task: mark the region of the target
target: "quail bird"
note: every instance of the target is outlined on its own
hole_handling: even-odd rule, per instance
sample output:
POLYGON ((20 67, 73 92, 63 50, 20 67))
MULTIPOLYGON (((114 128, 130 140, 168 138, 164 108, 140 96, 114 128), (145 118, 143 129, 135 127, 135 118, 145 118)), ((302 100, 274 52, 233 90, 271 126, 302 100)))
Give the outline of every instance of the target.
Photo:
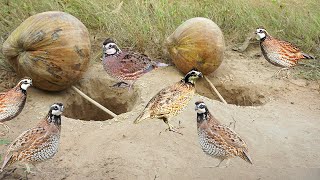
POLYGON ((250 157, 248 152, 248 148, 246 144, 237 133, 230 128, 226 126, 221 124, 209 111, 205 103, 201 101, 198 101, 194 104, 196 105, 195 110, 197 113, 197 128, 199 140, 200 145, 202 149, 207 155, 211 156, 220 160, 219 164, 215 167, 219 167, 223 160, 227 159, 226 167, 229 163, 230 159, 237 156, 249 163, 252 164, 252 161, 250 157))
POLYGON ((188 104, 194 95, 195 93, 195 82, 198 78, 203 77, 202 73, 198 71, 193 69, 194 70, 189 71, 182 80, 170 86, 163 89, 159 92, 150 100, 141 114, 137 118, 133 123, 138 123, 145 119, 149 118, 153 119, 154 118, 162 119, 168 126, 168 130, 179 133, 169 122, 170 119, 180 113, 188 104))
POLYGON ((40 162, 42 162, 53 157, 57 153, 58 149, 61 130, 61 115, 64 109, 63 104, 61 103, 54 103, 50 108, 48 113, 45 118, 40 121, 35 127, 28 130, 24 132, 19 136, 10 144, 5 156, 3 164, 0 171, 1 172, 7 167, 11 165, 16 162, 25 163, 27 168, 26 173, 31 173, 30 169, 29 164, 35 165, 40 162))
MULTIPOLYGON (((14 118, 20 114, 23 109, 24 108, 27 96, 27 88, 32 85, 32 80, 29 78, 24 78, 19 81, 19 82, 15 87, 10 90, 6 92, 0 93, 0 125, 3 125, 8 132, 10 128, 3 122, 8 121, 14 118)), ((5 133, 1 133, 0 135, 5 135, 5 133)))

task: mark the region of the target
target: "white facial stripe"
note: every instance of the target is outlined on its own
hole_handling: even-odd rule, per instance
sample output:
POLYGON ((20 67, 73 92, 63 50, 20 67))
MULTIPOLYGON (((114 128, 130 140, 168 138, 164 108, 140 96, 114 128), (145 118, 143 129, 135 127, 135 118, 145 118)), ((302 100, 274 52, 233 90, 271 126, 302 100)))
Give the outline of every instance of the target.
POLYGON ((200 103, 196 106, 200 107, 201 105, 206 106, 204 103, 200 103))
POLYGON ((52 114, 58 116, 62 114, 62 111, 58 110, 52 110, 52 114))
POLYGON ((189 72, 191 73, 190 74, 193 72, 198 75, 201 73, 198 71, 193 70, 189 72))
POLYGON ((259 28, 255 31, 258 33, 261 31, 263 31, 263 32, 267 30, 260 28, 259 28))
POLYGON ((117 52, 115 48, 110 48, 112 49, 107 49, 105 52, 105 53, 110 55, 115 54, 117 53, 115 52, 117 52))
POLYGON ((257 33, 257 34, 260 40, 261 39, 262 39, 266 37, 265 33, 257 33))
POLYGON ((21 89, 26 90, 27 90, 27 88, 31 85, 29 84, 21 84, 20 88, 21 86, 21 89))
POLYGON ((204 109, 196 109, 196 112, 201 114, 206 112, 206 110, 204 109))
POLYGON ((111 46, 118 46, 114 43, 109 43, 105 45, 104 45, 107 49, 111 46))
POLYGON ((195 109, 197 113, 205 113, 206 111, 206 109, 204 108, 200 108, 200 106, 202 106, 206 107, 205 103, 200 103, 198 104, 197 104, 195 109))
POLYGON ((259 28, 256 30, 256 35, 257 33, 258 37, 259 40, 265 38, 266 36, 266 32, 265 34, 266 30, 265 29, 259 28))

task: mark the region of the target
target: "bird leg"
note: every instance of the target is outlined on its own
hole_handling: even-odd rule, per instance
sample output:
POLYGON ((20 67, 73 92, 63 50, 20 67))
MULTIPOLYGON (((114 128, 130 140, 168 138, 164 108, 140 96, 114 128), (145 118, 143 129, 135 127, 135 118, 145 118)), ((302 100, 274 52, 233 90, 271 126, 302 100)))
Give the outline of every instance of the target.
POLYGON ((28 174, 35 174, 35 172, 31 171, 31 169, 28 163, 25 164, 26 168, 25 172, 28 174))
POLYGON ((179 127, 176 129, 181 129, 186 127, 181 126, 181 121, 179 119, 179 127))
MULTIPOLYGON (((2 125, 7 131, 8 134, 10 131, 10 127, 4 123, 1 123, 0 121, 0 125, 2 125)), ((4 136, 7 134, 3 132, 2 133, 1 131, 0 136, 4 136)))
POLYGON ((129 87, 131 86, 127 83, 123 81, 117 83, 111 86, 114 87, 119 87, 124 88, 125 87, 129 87))
POLYGON ((128 84, 129 88, 128 87, 128 92, 130 92, 134 83, 136 82, 134 80, 132 83, 128 84))
POLYGON ((232 117, 233 120, 234 121, 229 123, 228 127, 231 128, 232 123, 233 125, 233 130, 235 130, 236 120, 235 121, 234 117, 232 117))
POLYGON ((173 125, 169 124, 168 119, 167 120, 166 118, 162 120, 168 125, 168 127, 165 131, 169 130, 170 131, 183 135, 181 132, 177 131, 175 127, 173 125))
POLYGON ((274 75, 274 77, 278 77, 281 72, 285 70, 287 70, 286 78, 288 78, 290 73, 289 70, 289 68, 281 68, 281 69, 277 71, 274 75))
POLYGON ((230 159, 227 159, 226 165, 224 166, 220 166, 221 164, 225 159, 220 159, 220 163, 219 161, 218 165, 214 166, 208 166, 205 168, 215 168, 219 167, 220 168, 224 168, 228 167, 229 163, 230 163, 230 159))

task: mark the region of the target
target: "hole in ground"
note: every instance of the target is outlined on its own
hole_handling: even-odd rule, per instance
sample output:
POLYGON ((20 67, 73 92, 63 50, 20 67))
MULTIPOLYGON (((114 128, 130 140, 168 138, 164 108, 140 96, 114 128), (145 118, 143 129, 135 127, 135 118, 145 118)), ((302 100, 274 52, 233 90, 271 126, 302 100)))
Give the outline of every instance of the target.
MULTIPOLYGON (((111 111, 118 115, 124 113, 131 111, 136 101, 138 96, 138 91, 135 87, 128 92, 128 88, 118 88, 110 87, 112 82, 102 79, 87 79, 82 81, 81 80, 81 85, 77 87, 84 93, 111 111)), ((113 117, 100 109, 85 99, 73 90, 73 92, 66 102, 64 116, 75 119, 86 120, 104 121, 105 120, 112 119, 113 117)))
MULTIPOLYGON (((262 92, 257 89, 253 87, 237 86, 229 83, 227 84, 223 84, 215 85, 215 86, 221 95, 227 102, 229 104, 234 104, 240 106, 259 106, 265 104, 266 100, 264 94, 263 96, 262 92)), ((219 97, 218 97, 208 84, 206 81, 200 81, 197 90, 200 95, 213 99, 220 101, 219 97)))

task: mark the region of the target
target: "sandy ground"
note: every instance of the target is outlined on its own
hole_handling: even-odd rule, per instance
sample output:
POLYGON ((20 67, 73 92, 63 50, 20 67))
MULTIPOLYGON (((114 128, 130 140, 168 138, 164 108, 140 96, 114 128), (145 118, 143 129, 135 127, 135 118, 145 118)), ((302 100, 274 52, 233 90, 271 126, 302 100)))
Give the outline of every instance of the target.
MULTIPOLYGON (((115 82, 105 73, 100 64, 96 63, 91 66, 88 72, 76 86, 85 92, 105 106, 118 113, 123 113, 116 118, 105 121, 81 121, 77 119, 87 119, 106 120, 110 117, 85 101, 71 89, 58 93, 50 93, 30 88, 26 106, 20 116, 7 123, 12 131, 3 139, 14 140, 20 133, 36 124, 47 113, 49 105, 55 102, 63 102, 66 106, 62 124, 61 142, 59 152, 53 159, 38 165, 39 171, 34 175, 28 175, 28 179, 155 179, 159 180, 180 179, 310 179, 320 179, 320 89, 319 82, 308 81, 292 77, 288 79, 276 79, 271 77, 278 69, 270 64, 261 57, 258 50, 252 50, 243 54, 227 50, 224 61, 217 71, 213 73, 209 77, 230 104, 224 104, 212 93, 204 80, 199 81, 197 88, 198 93, 183 113, 178 116, 171 123, 177 126, 179 119, 185 128, 181 129, 183 136, 170 132, 159 133, 165 129, 166 125, 161 120, 147 120, 137 125, 132 123, 152 96, 161 89, 179 80, 182 76, 173 66, 153 71, 139 79, 135 85, 133 91, 129 92, 125 89, 116 89, 109 87, 115 82), (193 103, 198 100, 204 100, 213 114, 223 123, 228 124, 235 121, 235 129, 249 145, 249 152, 255 164, 251 165, 239 158, 232 159, 228 168, 211 168, 207 166, 215 166, 219 161, 204 154, 199 147, 196 126, 196 115, 193 103)), ((4 179, 26 179, 23 166, 16 164, 0 175, 4 179), (9 172, 18 167, 13 173, 9 172)), ((6 149, 6 145, 0 145, 0 152, 2 156, 6 149)))

